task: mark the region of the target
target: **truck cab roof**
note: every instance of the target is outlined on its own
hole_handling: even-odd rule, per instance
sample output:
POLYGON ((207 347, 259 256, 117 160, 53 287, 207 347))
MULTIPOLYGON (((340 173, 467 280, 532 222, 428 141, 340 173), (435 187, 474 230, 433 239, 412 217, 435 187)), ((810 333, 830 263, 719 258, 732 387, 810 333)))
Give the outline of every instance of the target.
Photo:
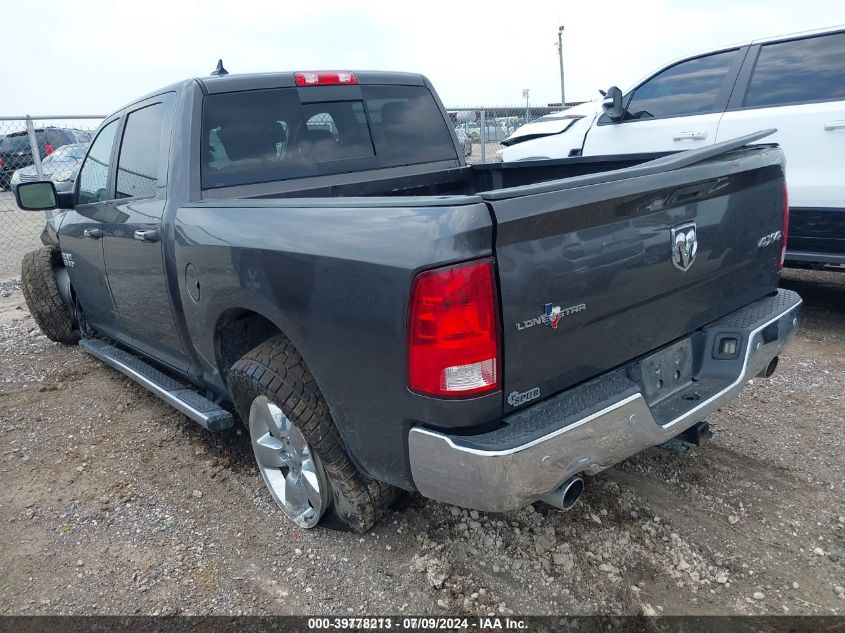
MULTIPOLYGON (((276 72, 231 74, 216 76, 195 77, 170 84, 149 92, 129 102, 115 112, 119 112, 149 98, 169 92, 181 93, 191 89, 198 85, 204 94, 213 94, 252 90, 292 87, 297 87, 295 78, 298 73, 351 73, 355 77, 357 85, 398 85, 427 86, 436 94, 427 78, 423 74, 386 71, 363 70, 343 71, 312 71, 282 71, 276 72)), ((330 89, 337 86, 318 86, 308 86, 314 88, 330 89)))
POLYGON ((427 85, 427 80, 422 74, 366 70, 362 71, 294 71, 259 73, 231 74, 220 76, 212 76, 196 78, 197 82, 202 86, 203 90, 209 94, 244 90, 273 88, 296 87, 295 77, 298 73, 335 74, 339 72, 350 73, 356 78, 355 83, 363 85, 415 85, 420 86, 427 85))

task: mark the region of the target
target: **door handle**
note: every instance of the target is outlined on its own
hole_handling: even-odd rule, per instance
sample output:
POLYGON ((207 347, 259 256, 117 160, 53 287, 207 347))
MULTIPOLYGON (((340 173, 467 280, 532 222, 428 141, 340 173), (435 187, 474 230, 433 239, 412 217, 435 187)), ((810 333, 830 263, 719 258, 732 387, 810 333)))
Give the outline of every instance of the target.
POLYGON ((707 133, 703 131, 690 131, 686 132, 680 132, 676 134, 673 138, 674 141, 693 140, 703 140, 707 138, 707 133))
POLYGON ((134 233, 134 239, 139 241, 148 242, 157 242, 159 238, 156 230, 136 230, 134 233))
POLYGON ((824 131, 832 131, 845 129, 845 120, 840 120, 836 121, 829 121, 824 124, 824 131))
POLYGON ((97 228, 91 229, 84 229, 83 233, 84 237, 95 239, 98 239, 102 237, 102 230, 97 228))

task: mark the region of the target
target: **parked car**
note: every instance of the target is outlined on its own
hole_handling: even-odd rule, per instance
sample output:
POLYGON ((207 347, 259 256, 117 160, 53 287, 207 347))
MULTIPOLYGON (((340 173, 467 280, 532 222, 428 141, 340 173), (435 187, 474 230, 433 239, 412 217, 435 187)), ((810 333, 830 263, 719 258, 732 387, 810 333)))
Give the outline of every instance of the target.
POLYGON ((509 135, 526 122, 525 115, 521 116, 511 116, 497 117, 495 120, 501 124, 505 128, 509 135))
POLYGON ((459 145, 463 148, 463 152, 465 156, 470 156, 472 153, 472 141, 469 137, 465 130, 461 127, 457 127, 455 130, 459 145))
MULTIPOLYGON (((80 166, 87 152, 88 143, 75 143, 68 145, 62 146, 45 157, 42 162, 42 171, 45 178, 53 181, 57 191, 61 192, 70 191, 80 166)), ((39 180, 37 171, 34 165, 15 171, 10 180, 10 184, 13 189, 23 182, 39 180)))
MULTIPOLYGON (((487 143, 499 142, 507 138, 509 134, 508 130, 503 124, 492 121, 487 121, 484 126, 486 130, 486 135, 485 139, 487 143)), ((473 142, 481 143, 481 134, 482 126, 478 123, 466 125, 466 131, 473 142)))
MULTIPOLYGON (((30 141, 27 131, 23 130, 9 134, 0 142, 0 190, 8 189, 13 173, 19 169, 33 165, 33 159, 30 141)), ((55 127, 43 127, 34 130, 41 160, 44 159, 60 147, 70 144, 90 142, 91 135, 89 131, 55 127)))
POLYGON ((792 263, 845 264, 845 144, 845 27, 840 27, 757 40, 741 45, 718 49, 676 61, 647 76, 624 93, 613 87, 608 93, 604 112, 586 113, 576 129, 551 139, 541 137, 513 145, 501 153, 504 161, 540 158, 560 158, 579 153, 584 156, 674 151, 711 144, 762 128, 778 129, 768 140, 779 143, 786 154, 790 210, 788 261, 792 263))
POLYGON ((581 155, 585 136, 596 117, 602 111, 601 102, 586 102, 561 111, 542 116, 518 128, 506 139, 501 142, 502 148, 498 152, 505 163, 524 160, 539 160, 551 158, 561 158, 581 155))
POLYGON ((647 447, 675 438, 696 441, 706 433, 706 419, 754 376, 773 373, 779 353, 797 328, 801 301, 796 293, 778 288, 785 232, 783 153, 774 145, 753 145, 765 132, 647 162, 640 157, 468 166, 446 112, 425 76, 398 73, 308 72, 215 77, 185 81, 134 102, 104 120, 70 193, 56 192, 52 181, 21 183, 14 192, 22 210, 64 209, 46 222, 42 248, 23 257, 22 290, 35 322, 51 340, 79 345, 213 432, 245 423, 260 473, 282 513, 302 528, 323 524, 361 531, 373 525, 402 488, 433 499, 487 511, 506 511, 541 499, 565 510, 582 494, 584 474, 593 474, 647 447), (330 116, 335 133, 307 128, 314 115, 330 116))

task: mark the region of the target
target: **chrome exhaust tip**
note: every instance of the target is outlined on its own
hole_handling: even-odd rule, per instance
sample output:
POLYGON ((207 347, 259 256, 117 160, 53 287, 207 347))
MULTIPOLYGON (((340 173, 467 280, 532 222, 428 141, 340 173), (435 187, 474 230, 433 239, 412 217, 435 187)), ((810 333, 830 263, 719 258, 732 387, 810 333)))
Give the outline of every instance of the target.
POLYGON ((779 361, 779 357, 775 356, 769 363, 765 369, 758 374, 758 377, 769 378, 775 371, 778 365, 779 361))
POLYGON ((579 476, 573 476, 567 480, 557 488, 540 497, 541 501, 565 511, 571 509, 581 496, 584 490, 584 480, 579 476))

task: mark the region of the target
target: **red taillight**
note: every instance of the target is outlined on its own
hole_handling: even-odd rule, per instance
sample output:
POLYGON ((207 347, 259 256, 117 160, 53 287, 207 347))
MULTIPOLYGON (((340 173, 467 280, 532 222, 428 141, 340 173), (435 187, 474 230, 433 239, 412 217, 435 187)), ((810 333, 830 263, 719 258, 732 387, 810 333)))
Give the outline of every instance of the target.
POLYGON ((0 167, 1 169, 4 165, 4 163, 2 157, 0 157, 0 167))
POLYGON ((350 72, 300 72, 295 74, 295 84, 300 87, 309 86, 328 85, 351 84, 358 84, 358 80, 354 74, 350 72))
POLYGON ((422 272, 416 277, 412 286, 408 330, 408 383, 411 390, 436 397, 459 397, 494 391, 499 388, 500 373, 497 304, 492 258, 422 272))
POLYGON ((782 250, 778 269, 782 270, 785 260, 788 236, 789 214, 789 209, 788 190, 786 185, 784 182, 783 189, 783 216, 782 239, 782 250))
POLYGON ((53 153, 54 149, 53 146, 48 143, 49 144, 45 144, 44 149, 44 156, 47 156, 53 153))

